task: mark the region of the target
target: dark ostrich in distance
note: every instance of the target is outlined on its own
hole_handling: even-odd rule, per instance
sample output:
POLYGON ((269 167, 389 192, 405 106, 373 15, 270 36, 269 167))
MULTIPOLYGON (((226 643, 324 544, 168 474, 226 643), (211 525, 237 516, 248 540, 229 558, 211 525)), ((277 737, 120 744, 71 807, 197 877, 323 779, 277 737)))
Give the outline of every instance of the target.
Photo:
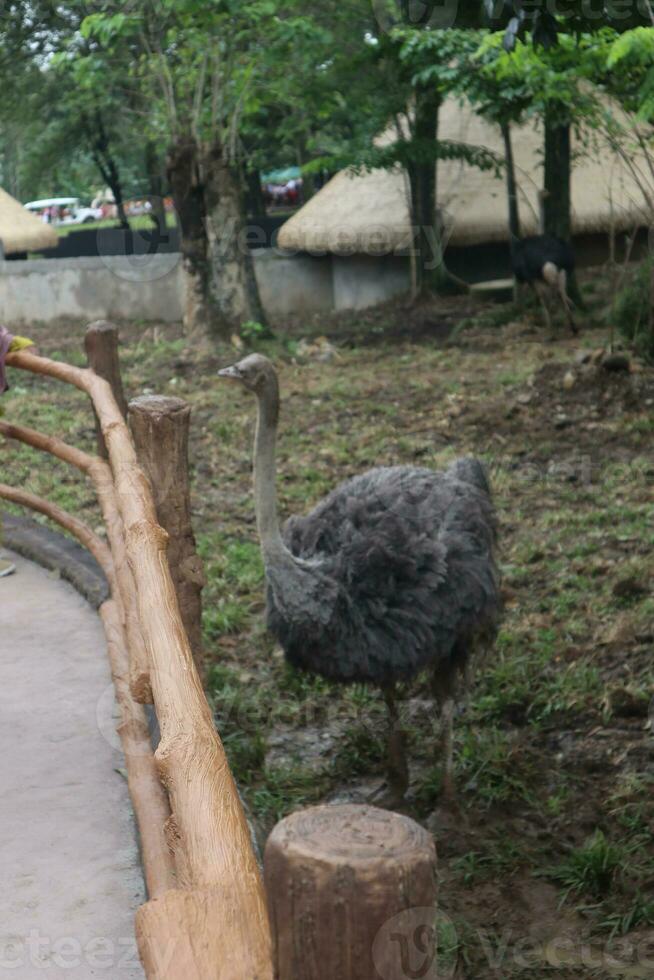
POLYGON ((269 359, 254 353, 218 375, 239 382, 257 397, 258 408, 254 455, 254 485, 255 507, 267 582, 267 623, 292 665, 342 683, 367 682, 382 688, 392 717, 389 752, 389 786, 393 800, 401 798, 409 782, 403 743, 394 697, 394 685, 428 668, 443 716, 445 765, 444 791, 451 795, 453 697, 475 644, 492 642, 500 606, 497 570, 494 557, 496 520, 483 465, 471 457, 458 460, 443 472, 407 466, 375 468, 342 483, 306 516, 289 518, 281 533, 277 517, 275 481, 275 450, 279 403, 277 375, 269 359))
POLYGON ((513 271, 517 281, 522 284, 527 284, 535 290, 543 308, 547 327, 551 330, 551 316, 544 297, 548 287, 557 291, 570 329, 573 334, 579 333, 572 312, 573 305, 568 292, 568 282, 574 271, 575 265, 574 253, 570 244, 555 236, 547 234, 542 234, 519 239, 515 238, 511 243, 511 258, 513 271))

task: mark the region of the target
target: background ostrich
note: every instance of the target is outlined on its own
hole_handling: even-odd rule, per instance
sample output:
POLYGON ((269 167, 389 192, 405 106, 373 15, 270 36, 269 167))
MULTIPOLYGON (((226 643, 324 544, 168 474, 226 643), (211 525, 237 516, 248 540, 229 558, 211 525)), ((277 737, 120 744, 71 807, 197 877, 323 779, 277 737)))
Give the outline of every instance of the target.
POLYGON ((573 334, 578 332, 573 316, 572 309, 573 305, 567 290, 567 282, 574 269, 574 254, 570 245, 562 239, 546 234, 513 240, 511 246, 511 256, 513 272, 519 283, 527 283, 536 291, 544 311, 547 328, 551 330, 551 317, 545 298, 548 287, 556 290, 562 302, 568 324, 573 334))
POLYGON ((434 691, 442 711, 444 746, 444 793, 451 795, 453 694, 475 643, 492 638, 499 609, 498 580, 494 558, 495 516, 482 464, 473 459, 460 459, 443 472, 405 466, 374 468, 341 484, 306 516, 290 518, 281 534, 277 514, 275 480, 275 446, 280 404, 277 374, 268 358, 254 354, 219 372, 219 376, 238 381, 257 396, 258 408, 254 453, 254 491, 256 516, 267 580, 267 623, 293 665, 339 682, 368 682, 381 686, 390 711, 388 783, 390 801, 403 797, 408 781, 403 738, 394 698, 394 685, 430 667, 434 691))

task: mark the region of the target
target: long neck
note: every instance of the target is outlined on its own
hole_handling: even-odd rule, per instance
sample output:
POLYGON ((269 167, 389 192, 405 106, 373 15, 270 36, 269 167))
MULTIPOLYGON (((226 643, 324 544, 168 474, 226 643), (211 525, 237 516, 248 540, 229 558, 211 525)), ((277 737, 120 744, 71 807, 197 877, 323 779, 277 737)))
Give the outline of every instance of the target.
POLYGON ((283 542, 278 524, 275 478, 275 454, 279 401, 277 386, 272 386, 259 397, 254 455, 254 487, 256 516, 267 581, 270 588, 273 603, 279 614, 289 622, 325 624, 330 620, 337 594, 336 584, 320 572, 319 563, 311 563, 295 558, 283 542))
POLYGON ((279 394, 276 386, 270 385, 258 398, 258 406, 254 453, 254 488, 257 528, 264 557, 277 555, 286 551, 281 538, 277 513, 275 453, 276 455, 276 434, 279 410, 279 394))

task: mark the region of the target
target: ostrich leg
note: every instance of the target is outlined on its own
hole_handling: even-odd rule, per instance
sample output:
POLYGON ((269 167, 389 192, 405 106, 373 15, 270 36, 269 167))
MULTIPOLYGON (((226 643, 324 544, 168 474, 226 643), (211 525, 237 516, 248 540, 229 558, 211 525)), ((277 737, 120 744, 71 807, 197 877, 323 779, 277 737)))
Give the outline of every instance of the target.
POLYGON ((545 299, 544 291, 545 287, 538 282, 532 281, 531 284, 539 300, 544 313, 545 322, 548 332, 552 337, 552 324, 550 312, 545 299))
POLYGON ((448 801, 454 801, 456 797, 456 792, 453 777, 453 720, 455 704, 453 698, 449 697, 442 703, 441 716, 442 750, 444 767, 442 784, 443 796, 448 801))
POLYGON ((406 757, 405 734, 401 726, 396 700, 396 692, 395 685, 389 685, 383 689, 384 698, 388 709, 390 726, 389 733, 387 767, 388 777, 388 785, 391 793, 397 795, 399 800, 403 799, 408 787, 408 767, 406 757))
POLYGON ((396 691, 394 683, 381 688, 388 709, 389 721, 389 730, 387 756, 387 773, 386 784, 374 792, 368 797, 368 801, 378 806, 391 808, 398 805, 403 801, 409 783, 405 743, 405 734, 401 727, 396 700, 396 691))
MULTIPOLYGON (((440 718, 440 760, 443 772, 442 783, 442 797, 450 804, 456 804, 456 793, 453 775, 453 722, 455 707, 454 695, 456 682, 455 672, 452 668, 448 671, 437 665, 431 679, 431 688, 439 708, 440 718)), ((452 656, 460 663, 467 665, 463 669, 467 672, 468 659, 466 646, 461 642, 455 646, 452 656)))
POLYGON ((565 270, 560 270, 557 279, 557 287, 564 309, 568 325, 573 335, 578 334, 578 328, 574 320, 573 311, 573 305, 567 291, 567 275, 565 270))

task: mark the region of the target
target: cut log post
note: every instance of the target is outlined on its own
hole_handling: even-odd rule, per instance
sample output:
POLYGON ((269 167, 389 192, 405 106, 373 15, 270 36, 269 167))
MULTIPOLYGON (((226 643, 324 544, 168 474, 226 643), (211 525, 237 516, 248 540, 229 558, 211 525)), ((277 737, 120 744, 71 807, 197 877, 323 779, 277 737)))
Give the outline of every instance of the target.
POLYGON ((191 409, 189 404, 180 398, 151 395, 139 397, 129 402, 129 421, 139 461, 151 484, 158 521, 169 535, 167 554, 171 575, 175 586, 182 618, 199 672, 203 676, 201 591, 205 583, 201 559, 197 553, 191 520, 188 445, 191 409))
MULTIPOLYGON (((116 326, 108 321, 99 320, 90 324, 86 329, 84 344, 89 367, 99 376, 109 382, 117 404, 124 418, 127 418, 127 404, 123 389, 118 352, 118 330, 116 326)), ((97 414, 95 414, 96 424, 96 436, 99 455, 104 459, 108 459, 108 453, 97 414)))
POLYGON ((432 836, 408 817, 367 805, 319 806, 296 812, 280 822, 269 837, 265 851, 265 879, 273 939, 275 975, 280 980, 359 980, 405 980, 409 976, 436 979, 436 854, 432 836))

